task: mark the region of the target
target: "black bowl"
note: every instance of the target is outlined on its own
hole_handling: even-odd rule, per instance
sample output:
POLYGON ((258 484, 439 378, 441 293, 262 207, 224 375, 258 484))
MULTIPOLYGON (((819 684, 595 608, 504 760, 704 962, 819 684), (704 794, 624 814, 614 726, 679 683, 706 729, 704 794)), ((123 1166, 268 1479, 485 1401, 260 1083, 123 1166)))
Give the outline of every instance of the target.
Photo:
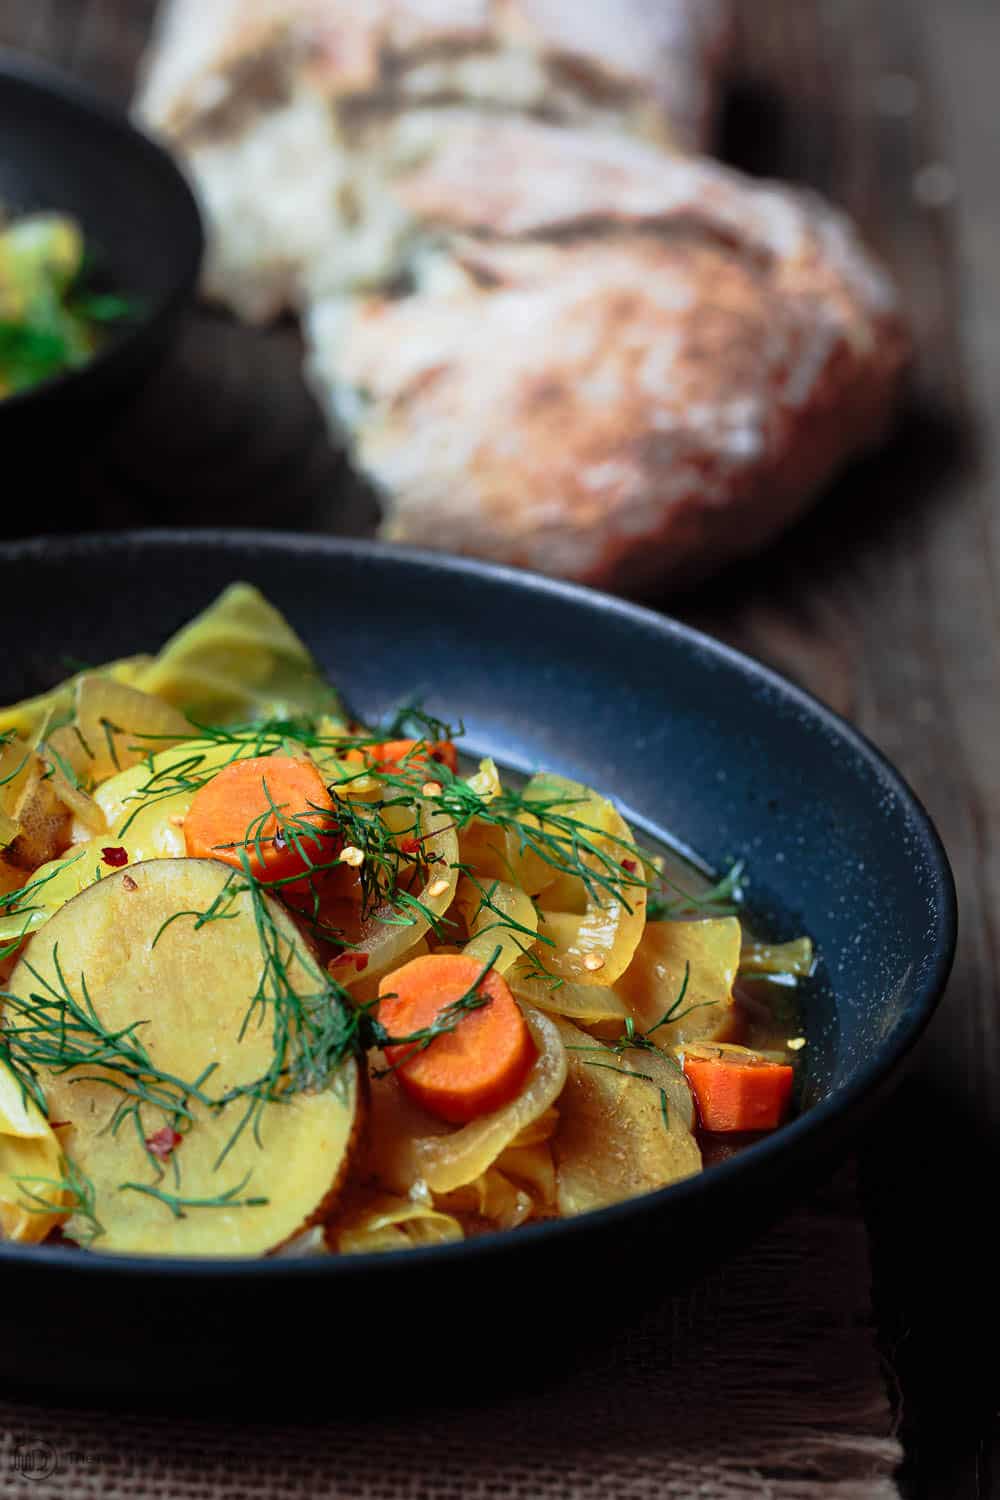
POLYGON ((80 224, 103 286, 134 299, 137 314, 113 333, 89 363, 0 402, 0 436, 7 447, 13 440, 61 437, 68 422, 81 434, 115 413, 123 396, 134 394, 166 348, 195 287, 204 244, 199 210, 183 176, 167 153, 131 125, 124 114, 57 72, 15 54, 0 51, 0 204, 9 214, 48 210, 70 213, 80 224))
MULTIPOLYGON (((256 1389, 271 1399, 313 1371, 290 1354, 293 1338, 344 1352, 347 1383, 363 1391, 370 1376, 385 1390, 387 1359, 402 1320, 427 1378, 435 1353, 467 1383, 477 1378, 475 1331, 465 1345, 461 1310, 487 1297, 493 1327, 532 1328, 524 1307, 559 1308, 641 1305, 640 1288, 677 1286, 734 1247, 814 1185, 841 1156, 930 1017, 950 969, 956 932, 955 892, 945 854, 925 813, 898 775, 853 728, 775 673, 669 619, 607 596, 501 568, 369 544, 282 535, 151 533, 0 546, 0 629, 11 647, 0 659, 0 703, 59 678, 66 654, 95 661, 155 646, 234 578, 253 580, 287 613, 360 714, 375 716, 415 691, 446 718, 464 715, 470 746, 518 770, 547 766, 609 791, 640 828, 686 847, 713 869, 736 857, 749 865, 752 911, 771 936, 813 935, 822 961, 821 978, 807 999, 804 1112, 785 1128, 695 1179, 581 1219, 537 1225, 463 1245, 392 1256, 319 1261, 198 1262, 0 1246, 5 1333, 0 1343, 0 1377, 42 1384, 126 1389, 138 1364, 145 1390, 256 1389)), ((509 1352, 524 1364, 524 1345, 512 1337, 509 1352)))

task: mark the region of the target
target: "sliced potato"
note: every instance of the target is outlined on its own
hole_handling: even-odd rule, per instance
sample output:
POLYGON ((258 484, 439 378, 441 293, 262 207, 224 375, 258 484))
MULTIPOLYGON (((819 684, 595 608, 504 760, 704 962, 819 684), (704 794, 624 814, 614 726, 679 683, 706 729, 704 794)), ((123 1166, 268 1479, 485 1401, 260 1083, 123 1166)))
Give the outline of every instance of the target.
POLYGON ((638 1029, 644 1033, 655 1027, 652 1038, 660 1048, 673 1047, 689 1042, 726 1040, 734 1034, 738 1021, 732 992, 740 961, 742 934, 739 919, 732 917, 685 922, 675 921, 649 923, 630 966, 616 985, 616 992, 627 1002, 638 1029), (672 1010, 672 1018, 662 1025, 656 1025, 672 1010))
POLYGON ((569 1059, 566 1084, 558 1100, 559 1126, 552 1141, 557 1173, 559 1212, 572 1216, 656 1190, 701 1170, 701 1154, 692 1133, 693 1105, 684 1077, 664 1059, 644 1051, 615 1056, 565 1020, 555 1019, 569 1059))
POLYGON ((67 1194, 63 1186, 62 1152, 55 1133, 31 1096, 27 1094, 6 1064, 0 1061, 0 1238, 25 1243, 39 1243, 67 1214, 67 1194))
MULTIPOLYGON (((52 1116, 72 1122, 72 1164, 93 1187, 94 1213, 104 1232, 92 1242, 98 1250, 203 1255, 263 1254, 328 1215, 347 1171, 359 1126, 361 1107, 357 1064, 349 1058, 325 1086, 262 1101, 256 1128, 245 1128, 222 1158, 248 1105, 246 1096, 216 1108, 209 1102, 265 1078, 274 1058, 275 1018, 289 1012, 274 1000, 273 963, 268 974, 255 916, 273 935, 272 947, 296 997, 323 996, 325 979, 285 909, 262 893, 255 902, 231 869, 215 860, 165 859, 141 863, 111 875, 66 904, 31 942, 11 978, 8 990, 39 1014, 57 1021, 71 1012, 68 995, 84 1012, 92 1006, 93 1023, 77 1021, 69 1037, 87 1047, 95 1036, 124 1036, 101 1065, 85 1061, 65 1071, 35 1064, 52 1116), (123 1068, 122 1051, 128 1047, 144 1049, 149 1061, 138 1082, 123 1068), (122 1087, 160 1096, 163 1105, 142 1101, 134 1118, 122 1087), (181 1137, 159 1161, 143 1142, 158 1144, 179 1124, 181 1137), (200 1078, 205 1099, 189 1096, 190 1121, 174 1112, 200 1078), (225 917, 196 925, 196 916, 223 900, 225 917)), ((24 1010, 8 1000, 5 1025, 24 1010)))

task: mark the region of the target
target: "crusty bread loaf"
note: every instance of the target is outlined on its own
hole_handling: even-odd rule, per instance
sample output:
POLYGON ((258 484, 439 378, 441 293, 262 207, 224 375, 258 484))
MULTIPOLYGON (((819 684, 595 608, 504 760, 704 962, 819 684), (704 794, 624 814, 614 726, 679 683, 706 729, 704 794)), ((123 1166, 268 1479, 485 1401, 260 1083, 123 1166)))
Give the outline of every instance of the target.
POLYGON ((264 321, 324 293, 379 286, 400 273, 409 219, 387 189, 399 168, 439 146, 451 127, 451 113, 471 108, 571 121, 584 128, 641 134, 667 146, 707 145, 728 33, 728 0, 165 0, 137 102, 141 118, 172 140, 187 160, 210 230, 205 290, 250 321, 264 321))
POLYGON ((641 590, 657 581, 685 582, 759 545, 801 509, 845 459, 881 435, 891 411, 907 348, 892 289, 842 217, 811 196, 750 180, 712 163, 669 156, 636 143, 518 121, 488 128, 470 118, 439 154, 399 181, 398 192, 429 235, 447 228, 449 245, 424 267, 424 284, 408 296, 319 301, 306 319, 314 381, 359 468, 375 485, 387 510, 385 534, 393 539, 481 555, 618 589, 641 590))

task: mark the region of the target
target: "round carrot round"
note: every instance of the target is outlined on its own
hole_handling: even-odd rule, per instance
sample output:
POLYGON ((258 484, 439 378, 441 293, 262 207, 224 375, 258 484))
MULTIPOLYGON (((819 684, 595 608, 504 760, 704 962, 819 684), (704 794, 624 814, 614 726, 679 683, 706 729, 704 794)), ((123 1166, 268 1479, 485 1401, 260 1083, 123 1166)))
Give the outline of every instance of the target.
POLYGON ((331 836, 333 802, 319 771, 311 762, 283 754, 233 761, 196 792, 183 823, 187 854, 192 857, 215 858, 241 869, 244 856, 256 878, 276 880, 295 876, 332 859, 337 845, 331 836))
POLYGON ((378 1018, 391 1037, 401 1039, 384 1050, 403 1090, 433 1115, 459 1125, 504 1106, 518 1094, 537 1053, 528 1028, 505 980, 492 969, 484 975, 481 961, 458 954, 431 954, 416 958, 381 979, 378 1018), (421 1049, 419 1041, 401 1040, 431 1028, 439 1019, 444 1025, 455 1019, 454 1028, 442 1032, 421 1049), (443 1015, 449 1007, 455 1007, 457 1015, 443 1015))

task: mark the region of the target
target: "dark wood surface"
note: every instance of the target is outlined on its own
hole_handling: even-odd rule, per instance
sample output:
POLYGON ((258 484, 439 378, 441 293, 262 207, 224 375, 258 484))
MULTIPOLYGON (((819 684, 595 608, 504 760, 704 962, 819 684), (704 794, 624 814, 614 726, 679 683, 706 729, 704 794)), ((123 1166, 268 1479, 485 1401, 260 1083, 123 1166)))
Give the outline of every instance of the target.
MULTIPOLYGON (((999 1304, 992 1212, 1000 1132, 1000 757, 996 659, 1000 637, 997 496, 1000 475, 1000 195, 997 173, 1000 7, 991 0, 744 0, 740 57, 724 131, 725 154, 751 168, 811 183, 851 209, 900 277, 916 329, 920 355, 912 399, 897 437, 881 454, 856 469, 770 554, 665 607, 767 660, 856 721, 902 768, 938 823, 954 864, 963 916, 959 955, 949 994, 909 1076, 863 1146, 861 1168, 876 1277, 876 1312, 900 1397, 907 1493, 915 1497, 987 1496, 997 1437, 999 1304)), ((64 461, 57 480, 76 500, 79 527, 147 524, 264 524, 366 534, 374 509, 349 478, 300 382, 298 337, 292 327, 254 333, 211 311, 197 311, 167 365, 91 453, 64 461)), ((124 103, 154 7, 153 0, 2 0, 0 42, 42 55, 124 103)))

